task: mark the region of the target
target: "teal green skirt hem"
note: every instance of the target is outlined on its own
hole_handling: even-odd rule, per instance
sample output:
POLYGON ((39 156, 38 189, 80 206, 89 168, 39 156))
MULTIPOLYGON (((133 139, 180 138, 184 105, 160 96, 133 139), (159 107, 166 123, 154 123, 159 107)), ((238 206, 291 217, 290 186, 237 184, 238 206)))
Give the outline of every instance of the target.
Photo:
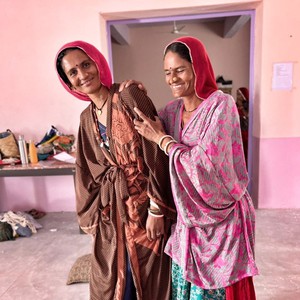
POLYGON ((212 290, 203 289, 183 279, 183 271, 176 263, 172 262, 172 300, 226 300, 226 295, 225 288, 217 289, 210 289, 212 290))

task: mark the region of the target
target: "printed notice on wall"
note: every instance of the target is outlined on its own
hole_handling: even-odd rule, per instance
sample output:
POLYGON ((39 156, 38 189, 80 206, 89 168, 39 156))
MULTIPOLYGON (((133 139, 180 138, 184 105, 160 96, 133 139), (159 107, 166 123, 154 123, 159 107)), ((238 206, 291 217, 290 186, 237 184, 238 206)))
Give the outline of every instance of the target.
POLYGON ((293 73, 293 64, 292 62, 288 62, 286 63, 274 63, 273 66, 272 90, 290 90, 292 89, 293 77, 292 79, 293 73))

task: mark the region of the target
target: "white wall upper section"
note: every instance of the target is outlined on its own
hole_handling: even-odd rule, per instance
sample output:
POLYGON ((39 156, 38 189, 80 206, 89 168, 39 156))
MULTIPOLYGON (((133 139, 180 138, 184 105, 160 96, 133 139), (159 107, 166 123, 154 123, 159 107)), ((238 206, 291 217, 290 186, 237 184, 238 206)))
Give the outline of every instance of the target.
POLYGON ((105 16, 106 19, 110 20, 134 18, 158 17, 162 16, 179 15, 204 13, 208 12, 227 11, 246 9, 254 8, 263 0, 253 0, 249 1, 245 0, 197 0, 199 1, 191 0, 185 0, 184 3, 180 0, 165 1, 157 0, 151 0, 142 2, 139 0, 127 0, 126 2, 122 0, 114 0, 113 3, 103 0, 101 0, 101 15, 105 16))

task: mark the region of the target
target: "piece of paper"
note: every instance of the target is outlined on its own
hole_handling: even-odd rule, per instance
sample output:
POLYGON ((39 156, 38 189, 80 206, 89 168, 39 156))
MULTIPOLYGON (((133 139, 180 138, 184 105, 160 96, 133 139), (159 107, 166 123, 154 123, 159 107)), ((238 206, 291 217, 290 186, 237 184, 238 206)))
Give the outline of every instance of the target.
POLYGON ((293 77, 293 65, 292 61, 287 63, 274 63, 273 66, 272 90, 291 90, 292 88, 293 80, 292 75, 293 77))
POLYGON ((73 163, 74 164, 76 160, 75 159, 73 156, 65 152, 61 152, 61 153, 54 155, 53 157, 58 160, 61 161, 69 163, 73 163))

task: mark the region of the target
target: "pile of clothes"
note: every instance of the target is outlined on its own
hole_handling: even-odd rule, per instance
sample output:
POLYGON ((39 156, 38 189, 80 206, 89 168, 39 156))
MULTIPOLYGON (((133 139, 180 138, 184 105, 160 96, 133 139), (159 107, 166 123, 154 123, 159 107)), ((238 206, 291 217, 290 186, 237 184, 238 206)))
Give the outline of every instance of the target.
MULTIPOLYGON (((30 237, 34 233, 36 233, 38 229, 42 228, 42 225, 36 221, 35 217, 29 212, 24 212, 18 211, 16 212, 10 211, 4 213, 0 213, 0 241, 13 240, 18 237, 30 237)), ((38 215, 41 217, 41 214, 38 215)))

